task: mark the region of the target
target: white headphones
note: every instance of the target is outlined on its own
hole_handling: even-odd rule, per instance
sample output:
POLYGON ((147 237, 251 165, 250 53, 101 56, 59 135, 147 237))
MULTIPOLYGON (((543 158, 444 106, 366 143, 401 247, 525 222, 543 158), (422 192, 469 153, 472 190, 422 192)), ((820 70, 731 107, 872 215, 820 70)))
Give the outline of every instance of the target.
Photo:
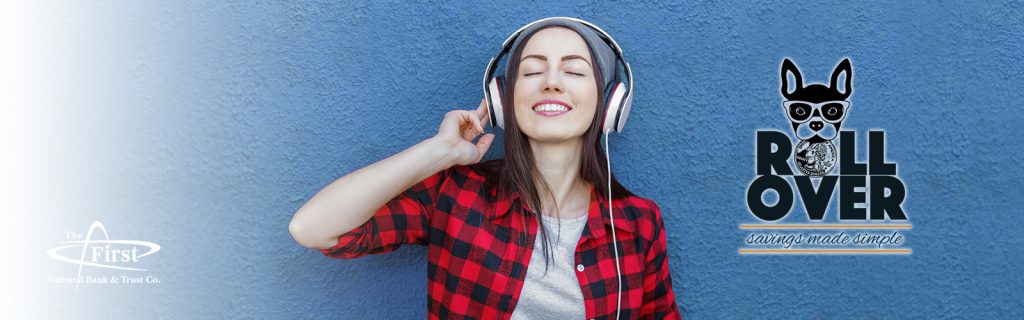
POLYGON ((502 48, 498 55, 491 59, 486 68, 483 80, 483 89, 489 112, 489 123, 493 126, 504 129, 504 118, 502 100, 502 95, 505 94, 504 77, 494 75, 500 60, 508 53, 516 39, 521 35, 523 31, 536 24, 550 22, 559 20, 577 22, 596 31, 597 35, 611 47, 617 57, 616 61, 622 64, 626 75, 626 83, 620 82, 613 83, 604 89, 607 103, 603 126, 603 132, 621 132, 626 121, 631 107, 633 94, 633 84, 631 68, 623 58, 622 51, 613 38, 604 31, 592 23, 580 19, 565 17, 551 17, 532 22, 520 28, 509 36, 504 42, 502 48))

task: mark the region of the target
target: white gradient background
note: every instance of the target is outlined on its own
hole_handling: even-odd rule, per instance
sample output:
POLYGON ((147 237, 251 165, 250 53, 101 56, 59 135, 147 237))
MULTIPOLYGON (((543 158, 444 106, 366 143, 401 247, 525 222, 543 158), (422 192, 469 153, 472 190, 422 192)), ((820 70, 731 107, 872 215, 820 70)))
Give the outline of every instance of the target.
MULTIPOLYGON (((246 174, 213 159, 251 159, 241 151, 243 145, 256 143, 241 126, 254 126, 238 115, 260 104, 250 94, 259 74, 241 74, 262 68, 258 48, 268 48, 254 30, 246 31, 237 17, 256 19, 270 13, 217 4, 122 2, 66 1, 27 5, 5 3, 2 9, 3 59, 2 169, 4 226, 3 266, 4 319, 126 318, 199 318, 213 314, 246 315, 240 310, 261 303, 251 300, 268 295, 260 287, 229 274, 259 260, 254 255, 257 249, 236 247, 239 237, 251 239, 266 238, 240 229, 254 225, 240 222, 248 212, 232 211, 231 204, 241 206, 262 194, 239 183, 246 174), (47 283, 47 275, 76 276, 77 266, 50 259, 44 252, 66 240, 64 231, 84 232, 97 219, 105 225, 111 239, 152 241, 164 247, 137 265, 163 281, 157 285, 82 285, 76 292, 75 285, 47 283), (225 250, 239 250, 232 254, 214 255, 225 250)), ((134 274, 130 271, 85 268, 83 274, 134 274)))

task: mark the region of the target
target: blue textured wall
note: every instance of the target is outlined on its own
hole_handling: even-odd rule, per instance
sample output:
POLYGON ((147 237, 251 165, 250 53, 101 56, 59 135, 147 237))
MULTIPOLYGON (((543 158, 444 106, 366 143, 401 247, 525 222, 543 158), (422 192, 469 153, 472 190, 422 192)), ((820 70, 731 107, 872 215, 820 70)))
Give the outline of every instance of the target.
MULTIPOLYGON (((70 44, 100 77, 77 79, 97 90, 91 98, 110 102, 102 114, 101 171, 122 178, 105 184, 107 209, 65 220, 68 230, 97 219, 165 246, 155 269, 166 279, 162 286, 126 289, 93 288, 105 298, 61 292, 57 298, 82 300, 90 316, 126 318, 272 318, 423 319, 426 311, 426 250, 415 247, 355 260, 332 260, 296 245, 286 231, 294 210, 330 180, 386 157, 433 135, 444 111, 477 105, 482 70, 507 34, 528 21, 551 15, 580 16, 614 34, 634 68, 637 98, 625 132, 612 137, 612 164, 624 183, 640 195, 657 200, 665 214, 670 262, 678 301, 686 317, 705 319, 760 317, 867 318, 1018 318, 1024 315, 1020 211, 1023 204, 1020 127, 1024 95, 1024 6, 1018 1, 860 3, 791 1, 767 4, 659 1, 594 5, 583 2, 514 4, 491 1, 412 4, 406 2, 258 4, 236 5, 192 3, 74 8, 61 12, 69 36, 96 40, 70 44), (789 130, 779 107, 779 65, 784 56, 799 64, 806 82, 824 82, 839 59, 850 57, 854 70, 852 107, 843 129, 886 129, 888 159, 897 162, 909 196, 903 206, 914 227, 907 235, 912 256, 740 256, 743 234, 736 226, 753 220, 743 199, 754 174, 754 132, 759 129, 789 130), (98 306, 119 297, 118 312, 98 306), (75 33, 84 24, 95 33, 75 33)), ((54 308, 53 314, 82 314, 80 310, 54 308)), ((488 156, 501 157, 500 144, 488 156)))

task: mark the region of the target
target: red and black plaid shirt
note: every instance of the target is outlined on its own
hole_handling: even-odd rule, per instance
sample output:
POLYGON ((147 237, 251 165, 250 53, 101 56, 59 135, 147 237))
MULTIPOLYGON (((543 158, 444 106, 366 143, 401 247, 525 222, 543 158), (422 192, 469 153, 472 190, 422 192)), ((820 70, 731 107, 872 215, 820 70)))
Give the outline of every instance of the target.
MULTIPOLYGON (((525 205, 513 205, 519 194, 502 194, 477 171, 483 166, 496 166, 501 161, 495 160, 471 166, 455 166, 438 173, 415 185, 383 206, 363 225, 341 236, 337 245, 321 252, 333 258, 353 258, 392 251, 405 244, 428 245, 428 306, 430 319, 509 319, 519 299, 539 227, 535 218, 523 219, 521 215, 530 214, 525 205)), ((681 319, 674 296, 666 251, 666 238, 660 210, 653 201, 631 196, 613 201, 623 282, 621 315, 623 319, 681 319)), ((577 276, 584 298, 587 318, 613 319, 616 311, 616 270, 605 199, 592 189, 588 219, 575 253, 577 276)))

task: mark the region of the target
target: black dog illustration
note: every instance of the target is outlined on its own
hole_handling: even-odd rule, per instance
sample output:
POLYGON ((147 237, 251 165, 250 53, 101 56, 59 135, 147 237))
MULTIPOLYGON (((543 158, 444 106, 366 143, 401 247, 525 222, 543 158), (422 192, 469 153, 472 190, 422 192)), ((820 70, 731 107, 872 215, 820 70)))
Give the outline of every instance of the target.
POLYGON ((795 135, 799 141, 795 150, 798 167, 804 174, 811 176, 821 176, 830 172, 837 158, 835 148, 831 141, 836 137, 849 110, 850 104, 847 100, 852 92, 852 67, 849 59, 842 60, 833 70, 829 86, 815 83, 804 86, 801 73, 795 64, 788 59, 784 59, 781 68, 781 92, 784 98, 783 109, 791 123, 795 135), (787 73, 792 73, 795 80, 794 89, 790 92, 787 73), (845 84, 840 92, 838 84, 839 78, 845 71, 845 84))

